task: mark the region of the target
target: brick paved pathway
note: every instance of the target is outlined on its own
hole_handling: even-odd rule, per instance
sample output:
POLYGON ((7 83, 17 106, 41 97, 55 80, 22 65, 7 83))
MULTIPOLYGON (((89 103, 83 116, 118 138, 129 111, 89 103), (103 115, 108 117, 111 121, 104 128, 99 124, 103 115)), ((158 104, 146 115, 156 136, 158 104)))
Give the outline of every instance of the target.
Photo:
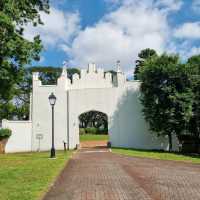
POLYGON ((46 195, 43 200, 148 200, 152 199, 157 200, 200 200, 200 165, 187 164, 182 162, 164 161, 149 159, 138 158, 123 156, 111 153, 108 149, 85 149, 79 150, 79 152, 75 154, 61 174, 54 185, 46 195))

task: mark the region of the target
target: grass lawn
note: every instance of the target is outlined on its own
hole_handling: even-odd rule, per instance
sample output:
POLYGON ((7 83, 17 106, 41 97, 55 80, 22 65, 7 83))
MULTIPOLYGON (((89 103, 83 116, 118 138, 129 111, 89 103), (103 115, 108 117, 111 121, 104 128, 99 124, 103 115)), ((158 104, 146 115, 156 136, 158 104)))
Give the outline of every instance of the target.
POLYGON ((80 141, 95 141, 108 140, 109 138, 109 136, 107 135, 103 135, 89 134, 83 134, 85 135, 80 135, 80 141))
POLYGON ((156 159, 167 160, 182 161, 196 163, 200 163, 200 155, 195 156, 185 155, 173 153, 161 152, 157 151, 139 150, 132 149, 116 148, 112 148, 112 152, 125 155, 139 157, 151 158, 156 159))
POLYGON ((73 151, 64 152, 59 150, 56 154, 57 158, 55 159, 49 159, 49 152, 31 153, 21 153, 0 155, 0 200, 35 200, 40 199, 42 195, 46 192, 48 188, 55 179, 56 177, 63 168, 70 156, 73 151))

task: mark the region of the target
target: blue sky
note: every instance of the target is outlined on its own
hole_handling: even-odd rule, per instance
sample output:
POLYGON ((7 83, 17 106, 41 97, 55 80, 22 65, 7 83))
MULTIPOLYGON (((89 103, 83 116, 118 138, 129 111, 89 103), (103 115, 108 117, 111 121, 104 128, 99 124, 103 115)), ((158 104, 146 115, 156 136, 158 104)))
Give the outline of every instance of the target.
POLYGON ((31 40, 35 35, 40 34, 45 48, 41 54, 41 58, 40 62, 33 62, 33 65, 52 66, 62 66, 62 61, 67 60, 69 67, 75 67, 84 68, 90 62, 94 62, 100 67, 107 69, 115 69, 115 64, 117 60, 121 60, 121 65, 126 74, 131 74, 133 70, 139 51, 145 48, 152 48, 161 53, 165 52, 172 53, 179 53, 183 61, 195 54, 200 54, 200 0, 143 0, 139 1, 135 0, 51 0, 51 6, 50 15, 40 13, 45 25, 34 28, 29 25, 26 29, 25 34, 25 38, 31 40))

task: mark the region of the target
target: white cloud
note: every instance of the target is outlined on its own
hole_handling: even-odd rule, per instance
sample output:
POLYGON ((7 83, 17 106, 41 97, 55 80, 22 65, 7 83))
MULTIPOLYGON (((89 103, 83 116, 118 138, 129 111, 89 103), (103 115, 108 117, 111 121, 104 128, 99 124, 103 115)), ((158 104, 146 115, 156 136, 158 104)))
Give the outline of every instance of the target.
POLYGON ((192 47, 193 48, 189 49, 187 56, 188 58, 194 55, 200 55, 200 46, 198 47, 194 47, 196 46, 192 47))
POLYGON ((161 7, 165 10, 168 11, 175 11, 180 10, 181 6, 182 8, 183 2, 182 0, 156 0, 156 6, 161 7))
POLYGON ((32 40, 34 36, 38 35, 39 34, 45 46, 49 45, 54 46, 58 45, 63 42, 68 43, 73 36, 79 31, 79 14, 77 13, 65 13, 62 11, 51 7, 50 14, 41 13, 41 18, 44 23, 44 25, 40 25, 36 27, 31 26, 33 25, 29 25, 25 28, 24 37, 27 39, 32 40))
POLYGON ((192 9, 197 13, 199 13, 200 11, 200 1, 198 0, 193 0, 192 5, 192 9))
POLYGON ((89 62, 95 62, 99 65, 108 69, 112 68, 116 60, 121 60, 124 71, 128 72, 133 66, 139 52, 141 50, 145 48, 152 48, 161 53, 165 48, 166 43, 168 39, 169 28, 167 22, 167 16, 160 10, 144 3, 140 3, 135 4, 135 3, 124 4, 116 10, 108 14, 96 24, 94 26, 88 27, 78 33, 70 46, 61 45, 62 47, 71 57, 70 64, 83 67, 85 65, 89 62))
POLYGON ((191 22, 185 23, 174 31, 174 36, 178 38, 187 39, 200 39, 200 21, 198 22, 191 22))
MULTIPOLYGON (((188 38, 200 36, 199 32, 199 22, 185 24, 172 32, 172 28, 168 24, 168 17, 170 13, 179 10, 183 4, 183 0, 103 0, 115 6, 111 6, 109 12, 100 20, 95 24, 84 29, 80 29, 80 20, 78 12, 74 13, 64 12, 56 8, 51 8, 51 14, 49 15, 42 13, 41 17, 45 25, 36 27, 28 26, 25 32, 25 38, 32 39, 35 35, 40 34, 43 42, 46 48, 50 47, 59 49, 65 52, 70 59, 68 63, 72 66, 86 67, 84 66, 89 62, 96 62, 99 66, 110 70, 115 64, 116 60, 121 60, 123 70, 128 74, 132 73, 138 53, 145 48, 152 48, 160 53, 169 49, 172 52, 181 52, 181 55, 186 56, 184 44, 182 50, 170 41, 173 37, 188 38), (188 26, 194 28, 192 31, 188 30, 188 26)), ((191 49, 191 52, 199 52, 198 47, 191 49)))
POLYGON ((134 5, 136 6, 141 3, 146 5, 147 6, 157 7, 163 11, 167 11, 167 12, 171 11, 175 11, 180 10, 183 4, 183 0, 140 0, 142 1, 134 0, 104 0, 106 3, 122 5, 134 5))
POLYGON ((172 41, 168 47, 168 53, 174 53, 174 54, 178 53, 183 61, 185 61, 190 57, 194 55, 196 55, 200 54, 200 46, 196 46, 192 45, 192 43, 188 40, 187 40, 183 41, 183 42, 179 44, 173 42, 172 41))

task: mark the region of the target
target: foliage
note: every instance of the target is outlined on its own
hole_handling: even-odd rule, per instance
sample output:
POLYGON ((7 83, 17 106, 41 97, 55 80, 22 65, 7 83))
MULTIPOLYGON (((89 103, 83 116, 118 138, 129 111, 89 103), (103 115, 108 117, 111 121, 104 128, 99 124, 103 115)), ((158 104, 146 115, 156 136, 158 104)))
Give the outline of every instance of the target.
POLYGON ((192 89, 194 98, 193 99, 192 111, 193 113, 189 123, 189 130, 192 134, 194 136, 199 139, 200 135, 200 55, 195 55, 197 56, 192 56, 192 57, 188 59, 187 65, 190 77, 192 81, 192 89))
POLYGON ((1 162, 0 169, 0 200, 7 200, 5 199, 14 200, 18 199, 23 200, 28 200, 26 199, 32 200, 41 199, 44 194, 52 184, 57 176, 66 164, 66 162, 69 158, 72 152, 70 151, 65 152, 61 151, 56 151, 56 159, 49 159, 49 152, 28 153, 24 153, 10 154, 0 155, 0 164, 1 162))
MULTIPOLYGON (((40 66, 36 67, 32 67, 27 69, 32 75, 32 72, 39 72, 39 75, 40 79, 44 85, 49 85, 56 84, 58 79, 62 72, 62 68, 60 67, 47 67, 40 66)), ((80 75, 80 70, 77 68, 67 68, 67 72, 68 78, 72 80, 72 75, 76 73, 80 75)))
POLYGON ((140 68, 144 66, 145 60, 150 59, 152 57, 158 56, 157 55, 157 54, 155 50, 147 48, 147 49, 142 50, 138 55, 139 58, 140 59, 136 60, 136 65, 134 73, 134 80, 138 80, 139 78, 139 76, 140 68))
POLYGON ((7 138, 9 138, 11 136, 12 132, 10 129, 6 128, 1 128, 0 131, 0 140, 7 138))
POLYGON ((79 133, 80 135, 84 135, 86 132, 85 133, 85 128, 79 128, 79 133))
POLYGON ((132 156, 137 157, 150 158, 164 160, 182 161, 196 163, 200 163, 200 156, 190 156, 173 153, 169 153, 162 151, 145 150, 131 149, 116 148, 112 148, 112 152, 124 155, 132 156))
POLYGON ((156 133, 159 135, 167 135, 169 139, 169 150, 173 149, 172 148, 172 135, 179 135, 185 130, 188 123, 192 115, 192 105, 193 101, 192 84, 186 66, 180 63, 178 56, 174 55, 170 55, 162 54, 164 55, 149 58, 144 62, 144 66, 140 68, 141 88, 142 95, 141 97, 141 101, 143 105, 143 111, 145 118, 149 123, 151 131, 156 133))
POLYGON ((108 134, 108 120, 107 115, 101 112, 97 111, 90 111, 85 113, 84 113, 79 116, 79 120, 80 124, 79 123, 80 130, 80 134, 108 134))
POLYGON ((91 127, 98 128, 98 129, 103 126, 104 129, 107 129, 108 125, 108 122, 107 115, 101 112, 97 111, 90 111, 85 113, 84 113, 79 116, 80 124, 80 128, 86 128, 91 127))
MULTIPOLYGON (((108 134, 108 129, 103 129, 92 127, 87 127, 89 128, 84 128, 84 133, 87 134, 108 134)), ((81 129, 83 129, 82 127, 81 129)), ((82 132, 83 134, 83 131, 82 132)))
POLYGON ((97 128, 93 127, 87 127, 89 128, 85 128, 85 133, 88 134, 86 133, 93 134, 97 134, 98 130, 97 128))
POLYGON ((95 134, 87 134, 83 135, 80 135, 80 141, 103 141, 107 140, 108 142, 109 136, 107 135, 102 135, 104 134, 99 135, 95 134))
POLYGON ((0 119, 4 118, 9 118, 11 113, 14 109, 12 102, 14 96, 15 96, 17 89, 16 85, 22 80, 23 74, 23 70, 25 65, 31 62, 32 59, 39 60, 39 54, 42 49, 41 41, 38 35, 35 37, 32 42, 27 40, 23 38, 23 31, 26 24, 31 23, 35 26, 42 23, 40 17, 41 12, 49 13, 49 4, 48 0, 22 0, 18 1, 12 0, 4 0, 0 2, 0 67, 1 65, 0 72, 0 119))

